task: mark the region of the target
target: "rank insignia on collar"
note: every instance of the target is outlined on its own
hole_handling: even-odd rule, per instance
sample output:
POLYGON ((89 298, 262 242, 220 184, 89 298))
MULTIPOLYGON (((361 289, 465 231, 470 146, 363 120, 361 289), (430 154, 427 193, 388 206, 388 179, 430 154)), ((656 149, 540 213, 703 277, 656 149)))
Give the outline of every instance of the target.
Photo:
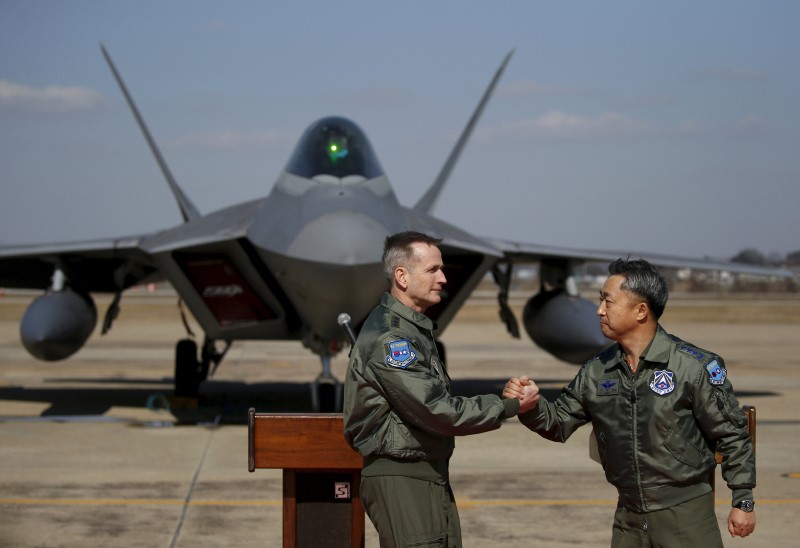
POLYGON ((408 340, 401 339, 396 341, 391 342, 386 345, 388 354, 386 358, 387 365, 401 369, 405 369, 416 360, 417 355, 412 348, 408 340))
POLYGON ((649 385, 652 391, 661 396, 671 393, 675 389, 674 376, 674 372, 667 370, 654 371, 653 379, 649 385))
POLYGON ((719 364, 716 360, 713 360, 705 366, 709 376, 709 382, 713 385, 723 385, 726 377, 726 370, 722 367, 719 364))
POLYGON ((607 378, 598 380, 597 389, 597 396, 604 396, 617 395, 619 392, 619 381, 616 379, 609 379, 607 378))

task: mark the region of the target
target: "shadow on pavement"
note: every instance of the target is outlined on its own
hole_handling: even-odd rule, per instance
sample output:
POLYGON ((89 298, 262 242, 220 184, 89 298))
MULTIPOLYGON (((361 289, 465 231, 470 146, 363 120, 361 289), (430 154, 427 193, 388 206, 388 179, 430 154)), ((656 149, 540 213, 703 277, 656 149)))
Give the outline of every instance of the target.
MULTIPOLYGON (((86 378, 52 381, 53 387, 0 387, 0 400, 44 403, 49 406, 38 416, 42 418, 52 418, 102 416, 113 407, 137 408, 169 413, 178 424, 194 424, 214 421, 229 424, 246 424, 248 409, 255 408, 258 413, 313 413, 310 383, 288 382, 271 382, 250 384, 243 382, 209 380, 201 384, 198 398, 177 397, 172 394, 172 378, 132 380, 86 378), (58 383, 82 383, 90 387, 58 387, 58 383), (125 383, 137 386, 126 387, 125 383)), ((482 394, 500 394, 507 378, 452 380, 453 394, 459 396, 470 396, 482 394)), ((570 379, 538 379, 542 395, 549 400, 555 399, 570 379)), ((763 396, 776 396, 776 392, 761 392, 752 391, 736 393, 743 403, 750 397, 763 396)), ((0 416, 0 421, 9 419, 0 416)))

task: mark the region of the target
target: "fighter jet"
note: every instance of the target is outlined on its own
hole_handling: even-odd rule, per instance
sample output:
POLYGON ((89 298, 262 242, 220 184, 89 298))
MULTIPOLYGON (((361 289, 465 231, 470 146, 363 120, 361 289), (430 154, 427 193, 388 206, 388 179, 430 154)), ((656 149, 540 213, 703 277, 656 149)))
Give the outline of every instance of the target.
MULTIPOLYGON (((609 344, 598 327, 594 303, 580 298, 573 273, 584 261, 608 261, 630 255, 629 251, 580 250, 478 237, 435 217, 432 212, 450 174, 510 60, 513 50, 505 56, 432 185, 412 208, 401 205, 364 131, 350 119, 332 116, 316 120, 305 130, 268 196, 203 215, 176 182, 107 50, 100 48, 178 204, 184 223, 150 234, 58 244, 0 247, 0 287, 41 289, 45 292, 31 303, 21 320, 21 341, 30 354, 40 360, 65 360, 85 345, 99 320, 92 293, 114 294, 102 321, 102 333, 107 334, 119 312, 124 291, 132 286, 168 280, 205 333, 200 345, 190 336, 177 342, 174 367, 175 395, 197 397, 201 382, 214 372, 235 340, 298 340, 321 359, 322 371, 312 386, 314 408, 333 411, 340 406, 341 390, 330 369, 331 358, 348 346, 347 332, 336 321, 343 312, 352 319, 345 326, 358 328, 387 287, 380 263, 385 236, 410 229, 442 238, 441 249, 448 281, 440 303, 427 311, 441 335, 478 284, 490 273, 497 284, 500 316, 512 336, 519 337, 519 325, 507 301, 515 263, 539 262, 541 290, 526 303, 522 320, 532 341, 561 360, 578 365, 609 344)), ((783 275, 787 273, 760 268, 638 253, 658 265, 783 275)))

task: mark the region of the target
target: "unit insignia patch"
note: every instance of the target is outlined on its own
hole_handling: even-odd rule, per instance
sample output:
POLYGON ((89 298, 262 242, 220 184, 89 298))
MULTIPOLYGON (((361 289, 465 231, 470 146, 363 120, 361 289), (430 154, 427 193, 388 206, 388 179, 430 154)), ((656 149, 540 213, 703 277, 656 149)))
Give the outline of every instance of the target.
POLYGON ((674 376, 674 372, 667 370, 658 370, 654 372, 653 380, 652 380, 649 385, 652 391, 661 396, 671 393, 675 389, 674 376))
POLYGON ((386 364, 396 368, 405 369, 416 360, 417 356, 410 344, 409 340, 401 339, 386 344, 387 350, 386 364))
POLYGON ((713 360, 705 366, 709 376, 709 382, 713 385, 723 385, 726 377, 726 370, 715 360, 713 360))

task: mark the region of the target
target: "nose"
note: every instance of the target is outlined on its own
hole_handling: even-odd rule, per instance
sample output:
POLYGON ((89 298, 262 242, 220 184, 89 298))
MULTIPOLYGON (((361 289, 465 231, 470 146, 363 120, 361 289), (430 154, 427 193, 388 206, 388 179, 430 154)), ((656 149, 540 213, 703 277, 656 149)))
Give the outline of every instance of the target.
POLYGON ((605 316, 605 308, 603 303, 601 302, 598 306, 596 313, 599 317, 601 317, 605 316))

